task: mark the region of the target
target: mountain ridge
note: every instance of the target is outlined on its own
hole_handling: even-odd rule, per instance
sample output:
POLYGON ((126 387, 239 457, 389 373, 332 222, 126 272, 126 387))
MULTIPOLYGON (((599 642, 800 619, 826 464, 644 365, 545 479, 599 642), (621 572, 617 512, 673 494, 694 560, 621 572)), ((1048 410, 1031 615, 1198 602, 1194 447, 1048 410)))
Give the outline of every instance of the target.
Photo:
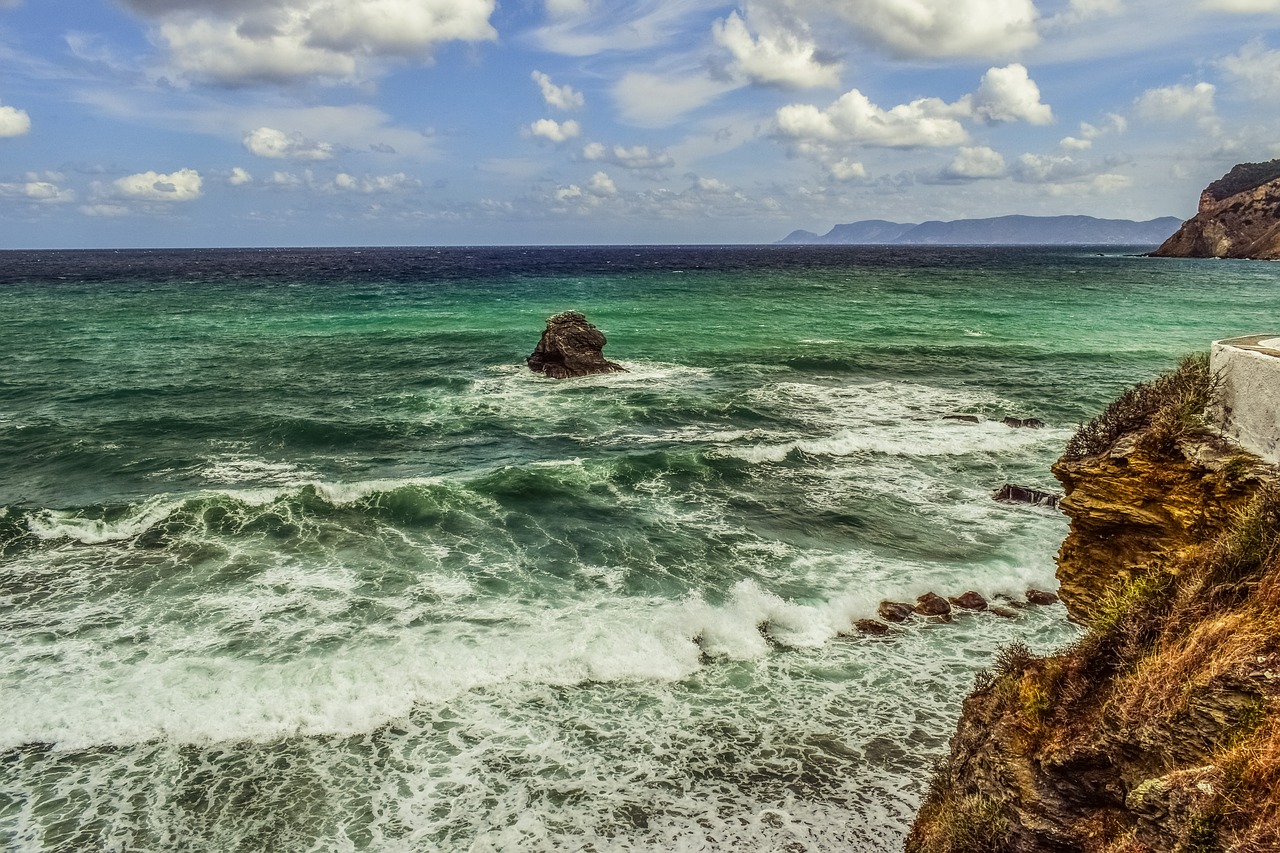
POLYGON ((1104 219, 1080 215, 1045 216, 1009 215, 998 217, 946 221, 934 220, 918 223, 899 223, 882 220, 867 220, 837 225, 824 235, 802 230, 795 231, 777 243, 787 245, 1131 245, 1160 244, 1182 224, 1182 220, 1172 216, 1143 221, 1104 219))

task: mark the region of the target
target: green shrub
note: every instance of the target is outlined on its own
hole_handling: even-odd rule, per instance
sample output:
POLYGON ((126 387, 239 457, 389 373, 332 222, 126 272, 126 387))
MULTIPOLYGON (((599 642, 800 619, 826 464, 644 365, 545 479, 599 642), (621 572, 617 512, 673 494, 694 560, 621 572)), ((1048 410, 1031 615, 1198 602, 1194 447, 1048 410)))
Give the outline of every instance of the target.
POLYGON ((1162 454, 1171 451, 1181 437, 1201 425, 1203 415, 1217 388, 1217 378, 1210 372, 1208 353, 1196 353, 1183 358, 1175 370, 1149 383, 1141 383, 1126 390, 1097 417, 1081 427, 1067 443, 1064 458, 1076 460, 1107 452, 1121 436, 1141 429, 1152 428, 1146 439, 1148 449, 1162 454))

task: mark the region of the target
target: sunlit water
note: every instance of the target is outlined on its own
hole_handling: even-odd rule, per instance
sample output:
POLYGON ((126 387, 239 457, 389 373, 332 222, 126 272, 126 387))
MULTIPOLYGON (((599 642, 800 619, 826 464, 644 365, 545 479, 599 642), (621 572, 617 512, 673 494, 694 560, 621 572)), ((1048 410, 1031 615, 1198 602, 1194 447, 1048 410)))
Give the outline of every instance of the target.
POLYGON ((799 248, 0 253, 0 847, 22 851, 889 850, 899 846, 975 673, 1013 639, 1046 651, 1076 636, 1060 606, 911 624, 875 640, 852 629, 884 599, 973 590, 1019 599, 1028 586, 1050 588, 1066 520, 1046 509, 991 501, 1003 482, 1056 489, 1048 468, 1072 430, 1127 384, 1153 376, 1214 338, 1277 328, 1280 274, 1269 264, 1158 261, 1110 251, 799 248), (630 372, 558 383, 522 367, 549 313, 581 309, 610 336, 606 352, 630 372), (1003 416, 1042 418, 1044 430, 1009 429, 1003 416))

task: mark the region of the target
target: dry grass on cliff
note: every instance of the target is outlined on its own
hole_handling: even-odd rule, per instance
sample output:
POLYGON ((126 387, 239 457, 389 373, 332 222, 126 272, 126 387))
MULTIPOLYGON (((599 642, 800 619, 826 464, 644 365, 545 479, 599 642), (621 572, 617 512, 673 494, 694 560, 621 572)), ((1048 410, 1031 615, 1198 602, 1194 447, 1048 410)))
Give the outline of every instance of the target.
POLYGON ((1200 426, 1202 417, 1216 390, 1217 382, 1209 368, 1208 353, 1195 353, 1182 359, 1176 369, 1149 383, 1141 383, 1126 390, 1098 416, 1080 428, 1066 445, 1064 459, 1076 460, 1103 453, 1110 449, 1121 436, 1139 430, 1146 430, 1143 440, 1151 450, 1162 453, 1170 452, 1181 437, 1200 426))

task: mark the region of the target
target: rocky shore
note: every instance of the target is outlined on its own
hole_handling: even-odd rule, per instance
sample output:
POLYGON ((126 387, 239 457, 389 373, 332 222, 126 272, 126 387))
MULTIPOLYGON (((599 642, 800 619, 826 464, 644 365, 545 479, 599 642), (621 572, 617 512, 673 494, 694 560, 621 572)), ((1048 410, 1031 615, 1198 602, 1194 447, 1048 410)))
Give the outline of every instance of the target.
POLYGON ((1267 162, 1239 164, 1220 179, 1210 184, 1201 194, 1197 214, 1183 225, 1152 254, 1159 257, 1205 258, 1280 259, 1280 159, 1267 162))
POLYGON ((1128 392, 1078 435, 1053 470, 1067 493, 1060 506, 1072 522, 1059 556, 1060 595, 1071 616, 1089 629, 1079 642, 1058 655, 1040 658, 1019 644, 1002 650, 991 672, 980 675, 906 845, 911 853, 1045 853, 1060 851, 1099 853, 1198 853, 1217 850, 1256 853, 1280 849, 1280 598, 1280 471, 1228 443, 1201 419, 1214 386, 1204 359, 1187 359, 1176 373, 1128 392))

